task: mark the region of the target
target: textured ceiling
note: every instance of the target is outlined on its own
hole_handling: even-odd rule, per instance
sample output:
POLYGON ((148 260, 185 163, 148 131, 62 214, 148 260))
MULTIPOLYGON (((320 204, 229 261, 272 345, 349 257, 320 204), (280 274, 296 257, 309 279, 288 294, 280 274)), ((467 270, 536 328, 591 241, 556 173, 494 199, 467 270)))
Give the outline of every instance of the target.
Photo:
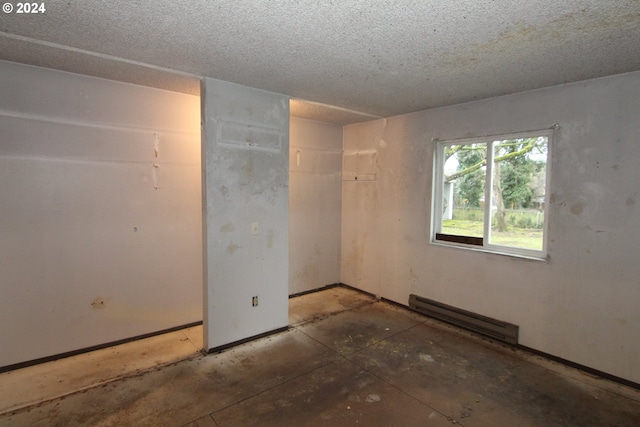
POLYGON ((156 0, 152 1, 44 0, 46 14, 0 13, 0 59, 26 63, 189 93, 199 93, 198 80, 202 75, 288 95, 299 100, 291 108, 296 115, 345 123, 404 113, 613 74, 640 70, 640 0, 400 0, 392 1, 370 0, 221 0, 201 1, 156 0))

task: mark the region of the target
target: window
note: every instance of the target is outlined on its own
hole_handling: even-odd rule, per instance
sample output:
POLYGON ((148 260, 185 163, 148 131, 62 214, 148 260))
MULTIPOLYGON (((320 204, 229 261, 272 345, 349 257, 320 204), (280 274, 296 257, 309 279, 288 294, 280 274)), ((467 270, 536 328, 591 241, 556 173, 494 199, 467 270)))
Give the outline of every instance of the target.
POLYGON ((549 174, 548 161, 552 130, 546 130, 521 134, 496 136, 483 138, 436 142, 434 168, 434 188, 432 214, 432 242, 528 257, 542 258, 546 256, 546 229, 545 222, 548 202, 549 174))

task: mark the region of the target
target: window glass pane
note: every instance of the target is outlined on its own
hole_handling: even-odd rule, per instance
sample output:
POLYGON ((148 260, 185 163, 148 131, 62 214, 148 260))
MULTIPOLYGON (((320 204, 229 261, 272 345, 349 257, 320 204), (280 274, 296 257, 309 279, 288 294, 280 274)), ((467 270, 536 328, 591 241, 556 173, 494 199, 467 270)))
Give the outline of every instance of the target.
POLYGON ((483 237, 484 221, 484 201, 486 174, 486 143, 472 143, 474 144, 448 145, 444 147, 444 170, 442 194, 443 195, 441 232, 445 234, 474 237, 483 237))
POLYGON ((547 150, 547 137, 532 137, 497 141, 493 141, 493 164, 491 216, 491 230, 489 240, 490 244, 526 249, 537 250, 543 250, 544 209, 546 180, 547 150))

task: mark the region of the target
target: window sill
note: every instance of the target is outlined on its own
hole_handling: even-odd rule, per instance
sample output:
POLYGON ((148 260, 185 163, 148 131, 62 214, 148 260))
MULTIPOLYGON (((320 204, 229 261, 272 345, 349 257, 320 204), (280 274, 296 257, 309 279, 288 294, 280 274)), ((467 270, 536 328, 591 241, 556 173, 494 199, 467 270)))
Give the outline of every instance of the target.
POLYGON ((517 258, 530 261, 549 263, 550 261, 550 256, 541 254, 539 255, 533 254, 512 252, 503 250, 499 248, 478 246, 476 245, 468 245, 436 240, 431 240, 430 244, 435 246, 479 252, 509 257, 510 258, 517 258))

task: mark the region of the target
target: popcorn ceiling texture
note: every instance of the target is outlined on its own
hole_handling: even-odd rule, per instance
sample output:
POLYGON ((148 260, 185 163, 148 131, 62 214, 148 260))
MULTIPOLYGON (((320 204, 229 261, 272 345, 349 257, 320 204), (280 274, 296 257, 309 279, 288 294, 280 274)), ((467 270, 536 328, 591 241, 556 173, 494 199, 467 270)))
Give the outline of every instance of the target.
POLYGON ((37 65, 197 95, 199 78, 206 76, 341 108, 337 111, 302 104, 301 116, 342 122, 365 121, 369 115, 384 117, 640 69, 640 2, 636 0, 548 0, 531 1, 459 0, 381 1, 377 0, 323 1, 311 0, 288 1, 258 0, 177 1, 173 0, 107 2, 96 0, 77 2, 46 0, 46 14, 24 15, 0 13, 0 59, 37 65))

